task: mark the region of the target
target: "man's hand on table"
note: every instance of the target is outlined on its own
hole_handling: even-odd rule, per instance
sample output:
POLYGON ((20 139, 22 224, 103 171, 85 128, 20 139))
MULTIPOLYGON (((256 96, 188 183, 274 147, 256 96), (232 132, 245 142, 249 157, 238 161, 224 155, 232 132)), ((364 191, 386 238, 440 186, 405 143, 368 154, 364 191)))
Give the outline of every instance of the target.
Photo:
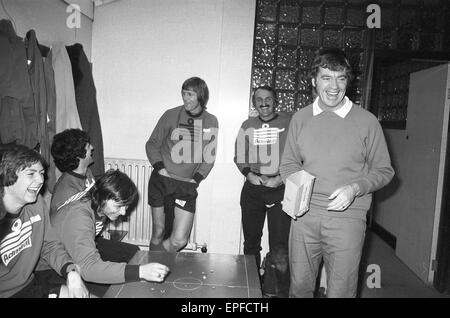
POLYGON ((139 267, 139 277, 148 281, 158 282, 162 282, 165 278, 169 271, 168 267, 162 264, 158 263, 147 263, 149 264, 141 265, 139 267))

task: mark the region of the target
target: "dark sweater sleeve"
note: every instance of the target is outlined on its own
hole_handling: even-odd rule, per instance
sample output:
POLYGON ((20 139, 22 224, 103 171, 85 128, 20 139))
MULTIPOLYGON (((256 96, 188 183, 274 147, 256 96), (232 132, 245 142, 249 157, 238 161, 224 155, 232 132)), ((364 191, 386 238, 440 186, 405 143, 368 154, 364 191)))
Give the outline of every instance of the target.
POLYGON ((146 153, 149 160, 153 167, 158 171, 164 168, 163 159, 161 152, 161 148, 162 144, 167 137, 166 124, 168 119, 167 110, 161 117, 158 122, 153 131, 146 144, 146 153))
POLYGON ((154 170, 157 171, 159 171, 165 168, 163 161, 159 161, 157 162, 152 165, 154 170))
POLYGON ((127 282, 138 281, 140 280, 139 273, 139 265, 126 265, 125 270, 125 281, 127 282))
POLYGON ((235 143, 234 162, 241 173, 246 177, 250 170, 250 165, 248 161, 249 156, 248 151, 249 153, 249 138, 246 134, 247 126, 246 128, 245 121, 241 126, 238 133, 235 143))
POLYGON ((211 137, 208 143, 204 146, 203 153, 205 154, 204 158, 204 162, 202 162, 193 177, 194 180, 198 183, 207 177, 212 169, 214 165, 217 152, 218 132, 219 127, 218 126, 218 120, 214 115, 210 114, 211 118, 211 127, 207 127, 211 129, 211 137))
POLYGON ((59 226, 60 226, 61 240, 69 254, 71 255, 75 263, 81 267, 81 274, 84 280, 92 282, 108 284, 125 282, 125 271, 126 263, 120 263, 105 261, 102 260, 98 250, 94 239, 95 235, 95 228, 94 221, 91 216, 89 211, 84 208, 74 207, 78 210, 69 211, 67 215, 59 226))

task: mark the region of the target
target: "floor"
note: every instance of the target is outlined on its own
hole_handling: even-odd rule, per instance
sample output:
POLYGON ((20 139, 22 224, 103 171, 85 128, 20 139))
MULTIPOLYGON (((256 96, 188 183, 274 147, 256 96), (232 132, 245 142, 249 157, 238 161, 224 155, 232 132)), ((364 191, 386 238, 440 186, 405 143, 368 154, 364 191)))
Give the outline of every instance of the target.
POLYGON ((378 236, 370 231, 367 235, 366 243, 361 262, 361 267, 359 297, 364 298, 450 298, 450 295, 440 293, 431 286, 427 285, 420 279, 395 255, 395 251, 378 236), (376 271, 373 266, 368 268, 371 264, 375 264, 379 266, 380 280, 381 283, 379 288, 369 288, 370 285, 374 286, 376 282, 373 275, 376 271))

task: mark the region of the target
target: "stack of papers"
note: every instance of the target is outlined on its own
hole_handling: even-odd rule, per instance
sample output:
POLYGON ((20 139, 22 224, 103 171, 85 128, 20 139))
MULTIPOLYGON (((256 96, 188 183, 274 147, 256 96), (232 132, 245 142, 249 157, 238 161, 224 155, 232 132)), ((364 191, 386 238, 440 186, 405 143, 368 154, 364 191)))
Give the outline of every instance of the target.
POLYGON ((285 189, 283 201, 283 211, 294 219, 301 216, 310 210, 309 208, 312 191, 314 185, 315 177, 303 170, 290 175, 287 179, 285 185, 285 189))

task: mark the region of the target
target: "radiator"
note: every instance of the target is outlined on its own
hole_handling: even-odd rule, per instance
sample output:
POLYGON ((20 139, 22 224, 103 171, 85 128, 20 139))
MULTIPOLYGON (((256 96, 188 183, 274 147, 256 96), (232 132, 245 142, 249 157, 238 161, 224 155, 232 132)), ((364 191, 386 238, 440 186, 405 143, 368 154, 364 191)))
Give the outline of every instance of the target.
POLYGON ((126 218, 122 217, 117 220, 119 221, 109 223, 107 230, 115 230, 126 231, 127 233, 122 241, 134 244, 136 245, 148 247, 151 236, 151 212, 147 196, 148 181, 152 171, 152 168, 148 160, 117 159, 115 158, 105 158, 105 171, 111 169, 118 170, 126 174, 136 184, 139 194, 139 200, 135 209, 129 212, 126 218))
MULTIPOLYGON (((129 212, 126 218, 121 217, 115 222, 110 222, 106 231, 123 231, 128 232, 121 241, 145 247, 144 249, 148 248, 151 237, 152 226, 151 219, 151 210, 148 204, 148 181, 152 172, 152 168, 148 160, 109 158, 105 158, 105 170, 113 169, 118 170, 126 174, 136 184, 139 194, 139 200, 135 209, 129 212)), ((206 244, 202 244, 196 243, 196 221, 195 219, 188 244, 184 250, 194 250, 201 249, 202 252, 206 252, 206 244)))

